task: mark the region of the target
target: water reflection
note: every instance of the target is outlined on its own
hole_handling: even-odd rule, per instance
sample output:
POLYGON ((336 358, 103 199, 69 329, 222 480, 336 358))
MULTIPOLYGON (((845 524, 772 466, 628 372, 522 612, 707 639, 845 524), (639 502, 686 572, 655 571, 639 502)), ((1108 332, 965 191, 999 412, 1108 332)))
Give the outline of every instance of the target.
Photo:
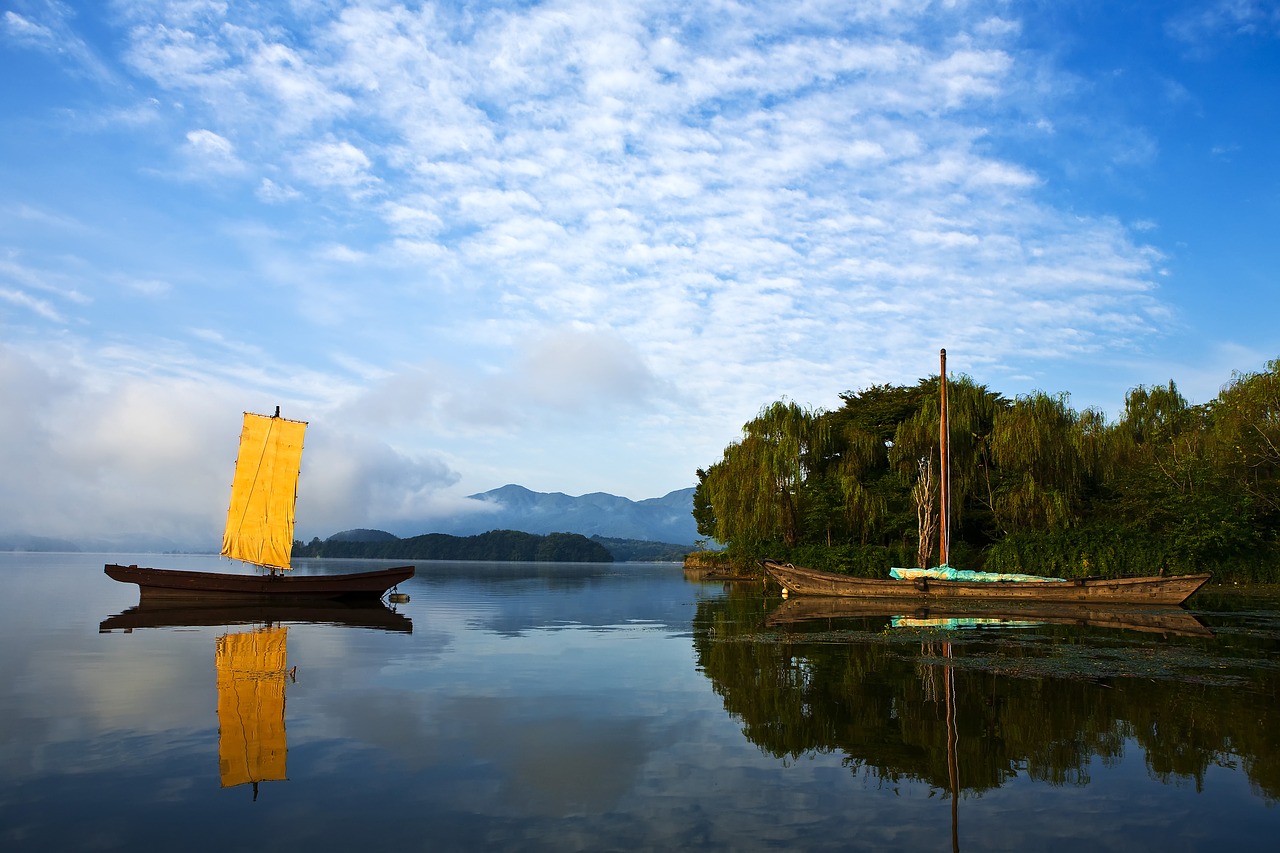
POLYGON ((297 603, 242 603, 213 602, 208 604, 186 601, 178 603, 170 601, 144 602, 100 622, 100 632, 141 628, 188 627, 253 624, 271 624, 287 622, 325 624, 408 633, 413 631, 412 620, 380 602, 347 602, 335 600, 297 603))
MULTIPOLYGON (((1216 634, 1207 638, 1053 624, 954 631, 873 616, 767 624, 781 602, 756 583, 693 584, 675 566, 564 567, 573 585, 543 580, 548 567, 425 566, 405 589, 414 630, 360 629, 330 612, 320 622, 260 612, 173 619, 145 611, 131 633, 93 631, 107 613, 135 618, 136 592, 101 575, 102 556, 1 556, 0 637, 0 850, 165 849, 179 833, 186 849, 220 852, 253 846, 280 852, 367 848, 444 850, 938 850, 950 844, 950 805, 957 805, 959 843, 965 850, 1118 849, 1142 851, 1270 849, 1280 828, 1277 788, 1280 602, 1194 611, 1216 634), (286 664, 298 680, 284 679, 288 783, 261 782, 257 803, 248 784, 223 789, 215 655, 217 637, 267 626, 288 625, 286 664), (947 731, 954 731, 958 798, 948 772, 947 731), (948 730, 945 668, 953 669, 954 713, 948 730)), ((211 569, 218 559, 189 557, 183 567, 211 569)))
POLYGON ((156 628, 193 628, 217 626, 255 626, 248 630, 230 631, 215 637, 214 648, 219 779, 223 789, 251 785, 253 801, 257 801, 261 781, 287 781, 286 684, 296 683, 297 667, 288 663, 288 628, 284 623, 330 625, 395 633, 412 633, 412 620, 381 602, 309 601, 305 602, 240 603, 161 600, 157 602, 145 602, 100 621, 99 633, 156 628))
POLYGON ((951 629, 990 627, 1031 627, 1048 624, 1135 631, 1165 635, 1212 637, 1214 632, 1191 612, 1181 607, 1106 606, 1085 604, 985 604, 943 603, 921 606, 916 602, 819 596, 804 596, 784 600, 768 614, 766 625, 781 626, 810 621, 848 619, 863 617, 888 617, 896 627, 927 627, 951 629))
POLYGON ((1280 799, 1280 755, 1273 711, 1280 684, 1266 637, 1256 643, 1240 633, 1221 643, 1197 617, 1185 611, 1130 613, 957 614, 944 611, 893 613, 881 606, 803 598, 782 602, 730 588, 724 598, 700 600, 694 622, 694 646, 698 665, 744 733, 764 753, 790 761, 817 754, 841 754, 847 769, 891 787, 912 779, 926 784, 952 803, 1003 787, 1018 778, 1058 786, 1087 786, 1095 761, 1107 766, 1138 749, 1153 780, 1204 787, 1213 767, 1241 767, 1255 793, 1271 804, 1280 799), (965 631, 963 619, 981 627, 965 631))
POLYGON ((291 672, 287 667, 287 626, 268 626, 251 631, 226 634, 217 638, 215 648, 220 783, 223 788, 251 784, 255 802, 260 781, 286 781, 287 742, 285 724, 285 682, 296 678, 296 665, 291 672))

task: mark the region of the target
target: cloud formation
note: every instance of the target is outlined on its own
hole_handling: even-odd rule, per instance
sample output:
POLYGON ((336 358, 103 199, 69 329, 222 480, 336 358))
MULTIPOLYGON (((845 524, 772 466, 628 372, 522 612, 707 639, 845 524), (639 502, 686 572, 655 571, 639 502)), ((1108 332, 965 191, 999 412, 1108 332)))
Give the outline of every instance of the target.
MULTIPOLYGON (((103 459, 138 492, 154 487, 134 447, 112 442, 101 422, 126 399, 172 418, 176 399, 201 442, 243 409, 289 403, 318 426, 315 515, 340 526, 431 515, 459 497, 515 481, 539 490, 608 491, 641 499, 687 485, 762 405, 781 396, 830 407, 841 390, 929 375, 944 343, 963 370, 1004 391, 1080 391, 1071 375, 1100 376, 1080 403, 1116 405, 1130 383, 1168 378, 1131 373, 1192 322, 1162 291, 1172 258, 1154 213, 1114 210, 1070 183, 1072 174, 1112 179, 1162 156, 1152 132, 1090 100, 1090 84, 1036 41, 1050 14, 1031 5, 913 2, 695 5, 672 2, 409 3, 357 0, 321 4, 132 0, 89 11, 29 0, 4 13, 5 51, 39 67, 49 111, 26 106, 6 149, 19 162, 60 166, 0 196, 0 314, 12 382, 39 370, 59 381, 24 389, 36 411, 79 417, 104 433, 77 464, 49 449, 71 489, 101 503, 91 472, 103 459)), ((1256 3, 1222 4, 1170 13, 1162 39, 1274 38, 1276 22, 1256 3)), ((1167 109, 1194 109, 1188 87, 1166 76, 1167 109)), ((48 422, 22 413, 7 428, 35 439, 48 422)), ((208 477, 194 450, 166 467, 208 477)))

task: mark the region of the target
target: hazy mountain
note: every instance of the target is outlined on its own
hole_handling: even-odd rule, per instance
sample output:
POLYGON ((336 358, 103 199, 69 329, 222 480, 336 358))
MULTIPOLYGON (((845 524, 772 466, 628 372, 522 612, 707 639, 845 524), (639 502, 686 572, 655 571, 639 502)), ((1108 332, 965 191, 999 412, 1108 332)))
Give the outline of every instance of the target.
POLYGON ((112 537, 99 537, 72 539, 21 534, 0 534, 0 551, 51 552, 118 553, 215 552, 218 543, 203 546, 198 543, 181 543, 169 538, 142 533, 138 534, 123 534, 112 537))
POLYGON ((83 550, 81 543, 66 539, 18 534, 0 535, 0 551, 49 551, 78 552, 83 550))
POLYGON ((471 535, 497 529, 508 529, 537 534, 561 532, 620 539, 631 539, 692 545, 699 538, 692 514, 693 487, 674 491, 662 497, 636 501, 600 492, 573 497, 560 493, 539 493, 517 485, 507 485, 497 489, 469 496, 492 506, 492 511, 455 516, 435 523, 436 531, 456 535, 471 535))

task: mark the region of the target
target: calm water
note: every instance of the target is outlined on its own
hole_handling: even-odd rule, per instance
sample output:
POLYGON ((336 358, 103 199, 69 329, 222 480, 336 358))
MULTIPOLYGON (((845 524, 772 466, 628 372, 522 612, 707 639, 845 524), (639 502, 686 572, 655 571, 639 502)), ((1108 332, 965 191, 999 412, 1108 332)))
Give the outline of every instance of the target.
MULTIPOLYGON (((1164 626, 1080 625, 1025 618, 1013 623, 891 618, 891 614, 806 614, 753 586, 688 581, 678 566, 424 563, 395 611, 270 615, 279 629, 263 630, 262 614, 130 614, 138 591, 104 577, 102 555, 0 554, 0 848, 11 850, 148 849, 251 850, 766 850, 1273 850, 1280 829, 1280 609, 1273 603, 1208 596, 1193 600, 1194 619, 1164 626), (266 664, 229 663, 255 643, 266 664)), ((215 557, 123 556, 112 561, 225 571, 215 557)))

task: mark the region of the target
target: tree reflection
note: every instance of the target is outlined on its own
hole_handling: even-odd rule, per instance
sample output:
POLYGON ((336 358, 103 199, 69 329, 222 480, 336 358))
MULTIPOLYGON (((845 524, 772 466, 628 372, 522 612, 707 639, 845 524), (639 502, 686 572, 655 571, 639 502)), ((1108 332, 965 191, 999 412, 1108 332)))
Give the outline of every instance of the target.
POLYGON ((1200 791, 1211 766, 1237 766, 1247 774, 1254 792, 1269 802, 1280 800, 1280 735, 1274 712, 1280 680, 1270 662, 1276 642, 1167 637, 1057 625, 976 631, 892 628, 887 616, 824 620, 779 628, 765 627, 764 610, 774 606, 756 590, 735 590, 725 597, 700 600, 693 624, 697 663, 747 737, 765 753, 791 761, 812 753, 840 753, 851 770, 888 783, 914 779, 950 791, 955 767, 949 767, 945 678, 954 677, 954 756, 961 793, 982 793, 1020 775, 1054 785, 1088 785, 1094 761, 1108 767, 1136 745, 1143 752, 1150 774, 1161 782, 1192 782, 1200 791))

